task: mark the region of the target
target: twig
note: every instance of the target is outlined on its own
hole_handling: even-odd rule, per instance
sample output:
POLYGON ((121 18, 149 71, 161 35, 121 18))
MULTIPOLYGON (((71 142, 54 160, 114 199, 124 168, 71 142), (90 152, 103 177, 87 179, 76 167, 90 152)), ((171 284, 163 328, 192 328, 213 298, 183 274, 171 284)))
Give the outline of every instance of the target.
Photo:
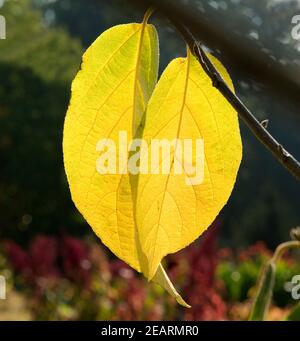
POLYGON ((180 23, 172 11, 166 11, 166 7, 161 5, 164 3, 152 0, 147 0, 146 2, 151 4, 154 8, 157 7, 170 21, 182 36, 204 69, 207 74, 211 79, 213 84, 222 94, 238 113, 240 117, 245 123, 253 134, 292 175, 300 182, 300 162, 284 148, 268 131, 265 122, 263 124, 257 120, 257 119, 233 91, 229 88, 224 80, 205 53, 201 45, 193 36, 186 26, 180 23))
POLYGON ((300 162, 284 148, 267 130, 256 118, 246 106, 232 90, 228 86, 218 71, 212 63, 204 51, 200 43, 196 41, 189 31, 182 25, 177 23, 170 18, 174 25, 181 34, 195 56, 199 61, 204 70, 211 79, 213 86, 217 88, 237 112, 241 118, 256 137, 273 155, 286 169, 300 181, 300 162))
POLYGON ((269 122, 269 120, 267 119, 264 120, 259 123, 266 129, 267 129, 269 122))
POLYGON ((276 248, 276 249, 272 257, 271 262, 276 263, 284 253, 285 252, 293 248, 300 248, 300 242, 298 241, 290 241, 282 243, 276 248))
POLYGON ((235 66, 235 70, 250 77, 261 84, 264 84, 269 93, 276 97, 278 101, 286 100, 298 109, 300 105, 300 98, 299 94, 300 88, 300 83, 296 68, 291 61, 288 67, 274 60, 269 54, 265 52, 244 36, 240 36, 233 28, 244 24, 242 16, 234 16, 235 25, 230 28, 225 23, 222 17, 217 22, 207 11, 203 12, 196 9, 196 1, 189 1, 190 5, 186 5, 186 0, 129 0, 143 10, 147 7, 152 6, 156 8, 164 17, 172 21, 172 24, 177 23, 183 24, 193 35, 199 41, 214 50, 218 50, 222 52, 228 61, 235 66))

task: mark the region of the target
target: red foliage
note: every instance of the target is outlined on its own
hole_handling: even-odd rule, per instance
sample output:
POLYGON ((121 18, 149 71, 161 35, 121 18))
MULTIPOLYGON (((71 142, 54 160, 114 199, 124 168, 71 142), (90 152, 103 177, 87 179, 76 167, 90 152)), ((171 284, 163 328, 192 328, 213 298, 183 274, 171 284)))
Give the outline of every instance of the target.
MULTIPOLYGON (((56 280, 63 276, 75 283, 81 288, 89 289, 92 275, 94 270, 103 272, 103 278, 111 287, 116 280, 118 284, 118 294, 113 290, 107 293, 107 297, 115 307, 116 311, 115 318, 123 320, 148 319, 161 319, 166 311, 161 300, 155 300, 146 314, 144 305, 147 294, 147 288, 144 281, 137 276, 134 270, 120 260, 109 261, 101 252, 97 252, 85 242, 70 236, 65 236, 61 238, 39 235, 30 242, 27 252, 12 241, 6 243, 7 255, 15 271, 20 274, 35 288, 37 293, 41 294, 46 286, 44 278, 56 280)), ((195 243, 179 253, 169 256, 168 272, 175 284, 193 308, 183 310, 183 319, 188 320, 221 320, 226 318, 226 306, 217 290, 218 284, 215 278, 216 267, 220 256, 217 249, 218 226, 216 222, 203 236, 200 243, 195 243)), ((168 300, 176 305, 175 301, 167 297, 165 302, 168 306, 168 300)))
POLYGON ((73 280, 84 285, 84 287, 88 286, 90 279, 90 263, 87 245, 80 240, 72 237, 64 237, 60 243, 57 238, 43 235, 37 235, 30 243, 27 251, 23 249, 14 242, 10 241, 5 241, 5 249, 9 260, 17 274, 21 274, 28 283, 39 286, 41 282, 41 278, 48 278, 56 279, 63 273, 73 280))
POLYGON ((4 248, 9 259, 14 269, 17 273, 20 273, 26 277, 31 275, 32 271, 32 267, 31 260, 28 254, 18 245, 15 242, 11 241, 6 241, 4 244, 4 248))
POLYGON ((218 262, 218 258, 217 241, 219 226, 218 222, 216 222, 204 233, 200 243, 196 242, 178 254, 171 256, 170 270, 173 280, 180 272, 178 268, 180 258, 185 258, 188 268, 184 276, 184 296, 188 302, 192 305, 192 309, 186 309, 184 313, 184 319, 189 320, 222 320, 226 318, 226 306, 216 289, 217 284, 215 278, 215 273, 218 262))
POLYGON ((61 248, 61 252, 63 263, 63 267, 65 272, 68 277, 83 284, 85 288, 89 286, 90 280, 90 273, 91 263, 89 257, 89 253, 88 248, 86 244, 80 240, 73 237, 67 236, 63 238, 61 248))
POLYGON ((32 271, 38 276, 43 277, 57 277, 60 272, 57 265, 58 253, 59 252, 58 248, 58 244, 57 240, 53 237, 49 237, 41 235, 34 238, 30 244, 28 254, 31 260, 32 271))
POLYGON ((239 253, 239 260, 241 261, 245 261, 249 259, 249 258, 265 256, 269 258, 270 256, 271 258, 271 253, 266 246, 264 242, 260 241, 259 241, 254 244, 250 246, 245 250, 244 250, 239 253))

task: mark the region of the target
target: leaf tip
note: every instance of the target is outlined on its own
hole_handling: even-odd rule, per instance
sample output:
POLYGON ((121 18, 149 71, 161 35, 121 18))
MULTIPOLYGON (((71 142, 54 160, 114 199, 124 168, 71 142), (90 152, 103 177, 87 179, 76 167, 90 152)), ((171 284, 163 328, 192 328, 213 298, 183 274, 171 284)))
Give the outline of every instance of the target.
POLYGON ((156 273, 152 280, 163 288, 173 297, 174 297, 178 304, 186 308, 191 308, 191 306, 187 303, 184 300, 174 287, 168 276, 160 263, 159 265, 156 273))
POLYGON ((186 308, 190 308, 193 307, 186 302, 185 301, 179 294, 175 296, 175 298, 178 304, 186 308))

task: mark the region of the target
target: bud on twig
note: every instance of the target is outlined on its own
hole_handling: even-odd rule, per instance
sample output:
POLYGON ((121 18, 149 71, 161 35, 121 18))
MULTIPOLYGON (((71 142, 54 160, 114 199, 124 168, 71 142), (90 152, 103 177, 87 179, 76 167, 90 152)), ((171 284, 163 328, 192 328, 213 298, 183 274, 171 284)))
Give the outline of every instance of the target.
POLYGON ((300 241, 300 227, 296 227, 296 228, 291 229, 290 233, 291 239, 300 241))

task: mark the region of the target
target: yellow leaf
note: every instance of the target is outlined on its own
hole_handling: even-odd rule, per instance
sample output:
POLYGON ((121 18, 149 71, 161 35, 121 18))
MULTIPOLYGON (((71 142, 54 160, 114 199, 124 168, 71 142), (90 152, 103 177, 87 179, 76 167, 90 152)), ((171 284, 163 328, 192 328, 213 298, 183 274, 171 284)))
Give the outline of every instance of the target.
MULTIPOLYGON (((141 264, 142 270, 148 279, 152 279, 156 272, 163 257, 182 249, 193 241, 209 227, 227 201, 233 188, 242 156, 242 148, 237 114, 219 92, 212 86, 211 81, 195 58, 189 51, 187 58, 180 58, 172 61, 164 72, 156 87, 148 105, 143 133, 143 138, 150 147, 150 154, 158 155, 158 147, 150 144, 155 139, 172 141, 190 139, 194 142, 203 139, 204 152, 202 161, 203 179, 199 177, 195 178, 191 171, 187 171, 186 166, 179 157, 183 152, 179 148, 179 142, 175 142, 170 154, 170 172, 162 174, 162 166, 166 161, 163 153, 159 154, 158 165, 160 175, 152 171, 147 174, 139 174, 136 199, 135 216, 141 248, 141 252, 144 256, 141 264), (174 170, 182 167, 182 174, 174 174, 174 170)), ((232 85, 229 77, 223 66, 215 59, 211 57, 224 79, 232 85)), ((192 164, 196 163, 196 152, 191 155, 192 164)))
MULTIPOLYGON (((65 120, 63 145, 65 169, 70 187, 72 198, 76 206, 95 232, 113 253, 136 269, 140 270, 138 251, 136 245, 136 233, 133 221, 131 193, 128 175, 124 176, 120 174, 98 174, 96 167, 100 152, 96 150, 99 139, 110 139, 117 142, 119 138, 119 131, 126 131, 128 140, 133 138, 144 114, 146 106, 157 80, 158 64, 158 40, 156 31, 153 26, 146 23, 147 16, 142 24, 129 24, 116 26, 106 31, 88 48, 83 57, 82 67, 72 84, 72 97, 65 120), (124 215, 118 213, 121 208, 124 215)), ((123 146, 117 144, 117 155, 123 146)), ((123 166, 117 163, 121 171, 123 166)))
MULTIPOLYGON (((136 137, 138 128, 143 118, 148 100, 157 81, 158 61, 158 42, 156 30, 152 25, 147 25, 147 13, 144 22, 140 24, 132 24, 115 26, 102 34, 84 54, 82 66, 72 85, 72 97, 65 121, 63 146, 65 167, 73 201, 95 232, 113 253, 137 270, 141 271, 140 262, 141 258, 139 240, 134 220, 133 210, 132 185, 128 174, 99 174, 96 170, 96 165, 99 154, 96 149, 99 139, 106 138, 116 142, 120 131, 127 132, 128 140, 136 137)), ((187 306, 175 289, 161 266, 154 280, 175 297, 180 304, 187 306)), ((120 145, 117 153, 124 147, 120 145)))
MULTIPOLYGON (((195 59, 190 55, 185 59, 178 59, 172 62, 164 73, 147 108, 148 102, 156 83, 158 66, 158 41, 155 27, 147 24, 148 14, 143 23, 116 26, 103 33, 84 54, 82 66, 72 85, 72 97, 65 121, 63 146, 65 167, 73 201, 95 232, 114 254, 167 290, 182 306, 189 307, 175 289, 160 263, 163 257, 184 247, 196 238, 209 226, 229 197, 234 183, 241 156, 241 145, 236 114, 218 92, 212 88, 209 80, 195 59), (189 139, 193 141, 200 137, 204 139, 204 179, 202 183, 191 186, 193 179, 186 172, 182 175, 162 174, 123 174, 134 152, 127 149, 127 143, 117 143, 125 131, 128 144, 133 138, 141 138, 149 144, 154 139, 189 139), (101 174, 98 169, 99 161, 109 172, 101 174), (107 149, 104 153, 99 146, 104 140, 107 149)), ((177 164, 176 143, 171 160, 171 169, 177 164)), ((219 65, 223 77, 229 80, 226 71, 219 65)), ((196 159, 196 155, 192 155, 192 164, 196 159)))

